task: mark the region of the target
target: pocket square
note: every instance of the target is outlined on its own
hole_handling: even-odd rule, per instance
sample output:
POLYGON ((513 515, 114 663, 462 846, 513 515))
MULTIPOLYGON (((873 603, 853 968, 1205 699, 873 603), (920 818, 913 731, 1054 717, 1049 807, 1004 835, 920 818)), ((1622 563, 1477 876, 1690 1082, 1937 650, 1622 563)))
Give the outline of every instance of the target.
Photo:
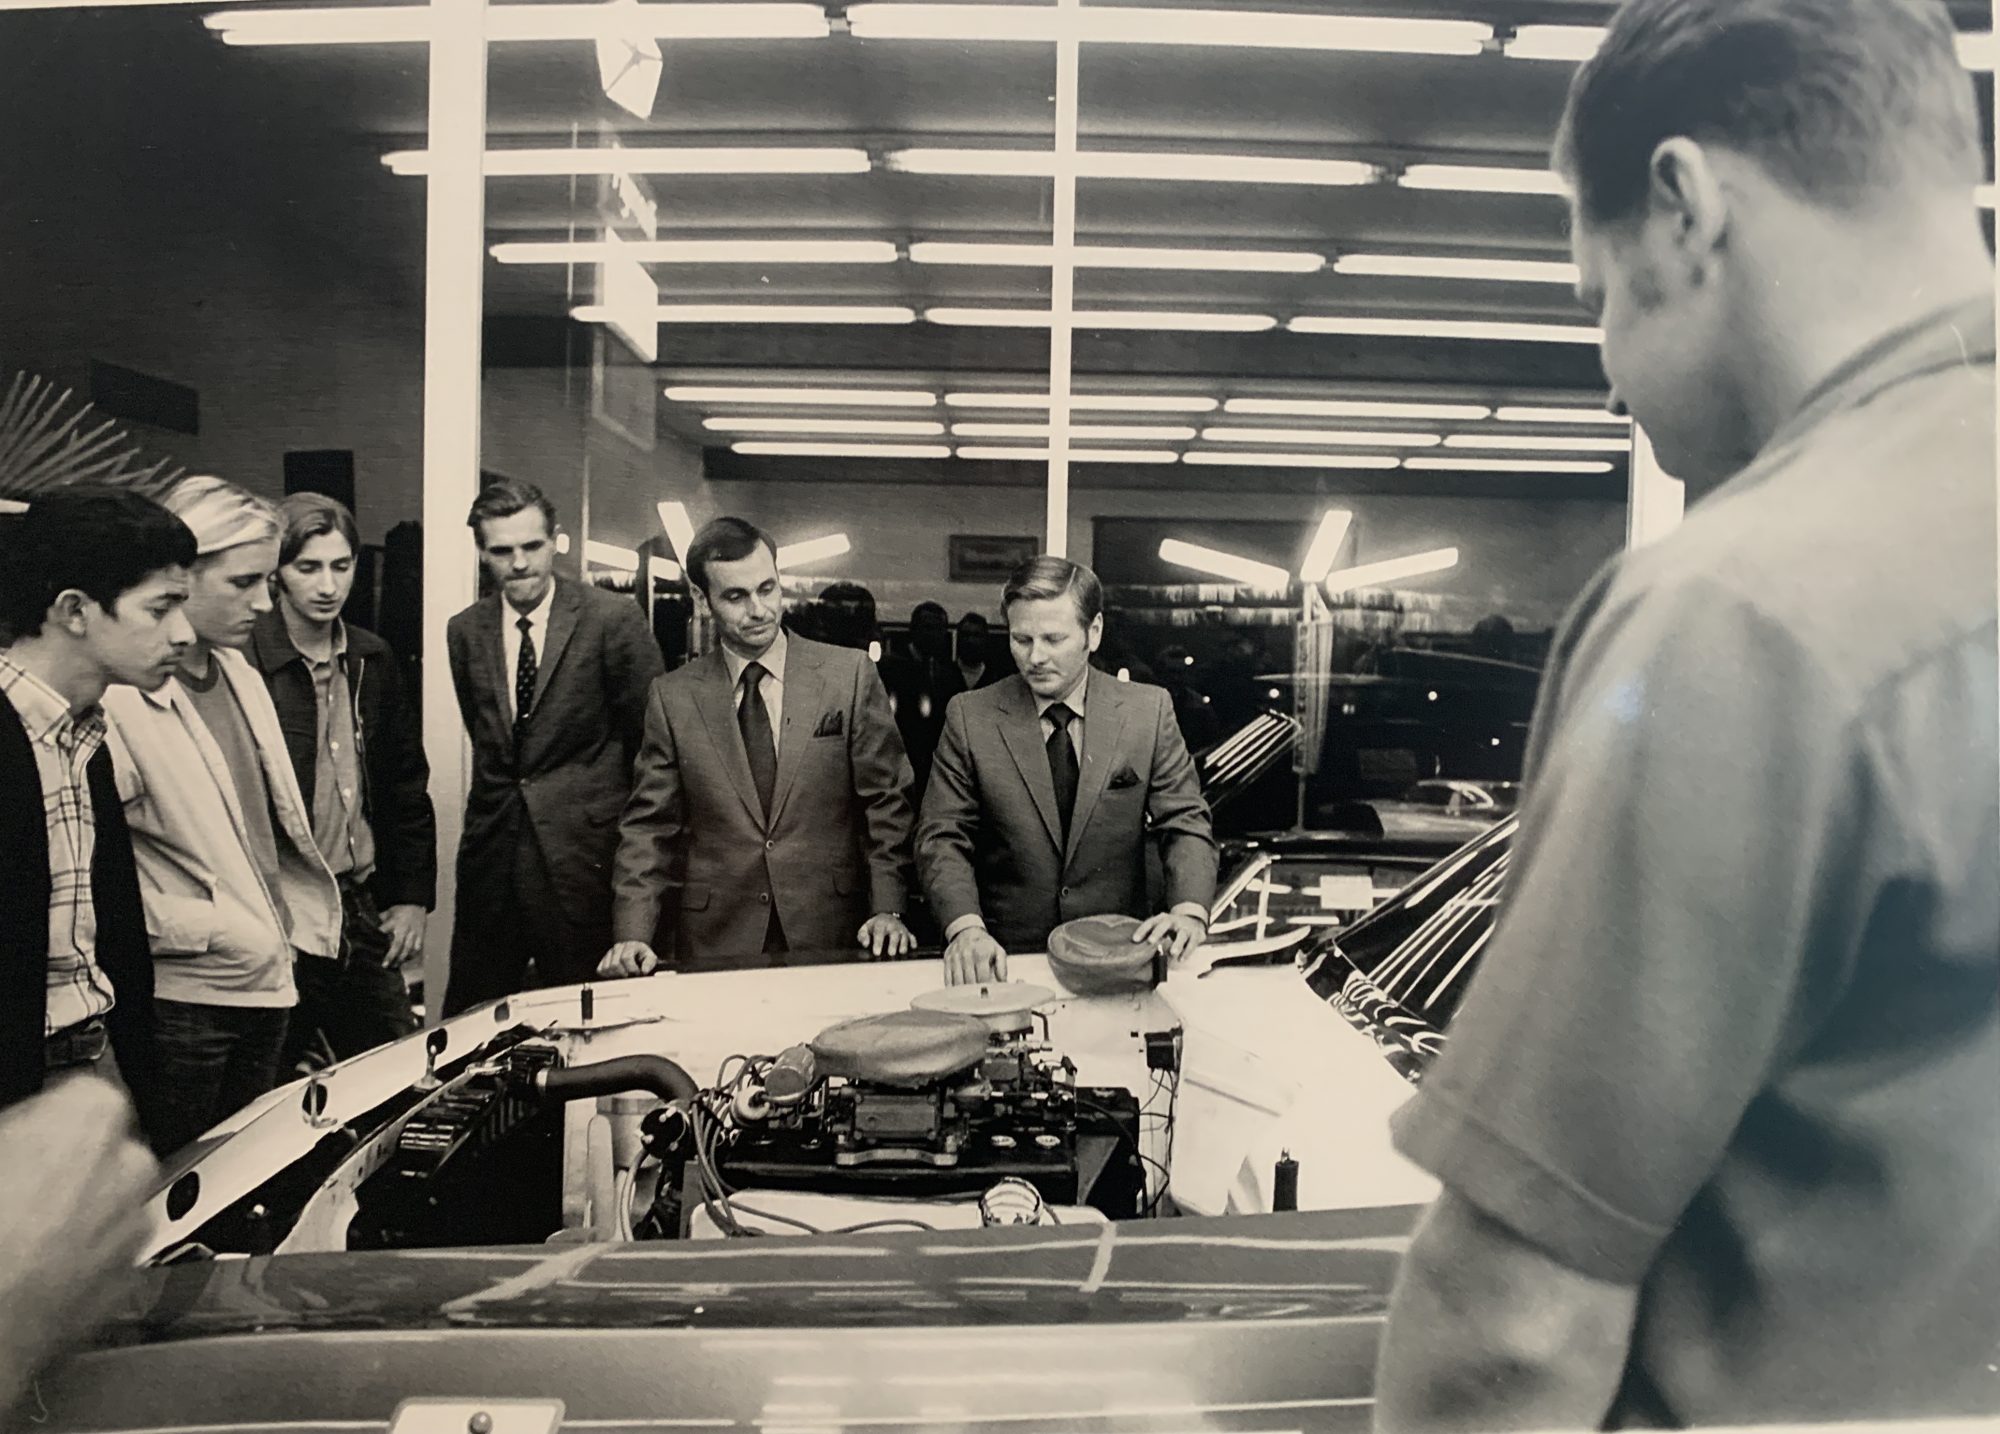
POLYGON ((824 713, 819 720, 813 734, 816 737, 839 736, 844 734, 844 711, 835 710, 824 713))
POLYGON ((1107 785, 1108 789, 1115 790, 1122 789, 1137 785, 1140 780, 1138 775, 1128 766, 1120 769, 1110 780, 1107 785))

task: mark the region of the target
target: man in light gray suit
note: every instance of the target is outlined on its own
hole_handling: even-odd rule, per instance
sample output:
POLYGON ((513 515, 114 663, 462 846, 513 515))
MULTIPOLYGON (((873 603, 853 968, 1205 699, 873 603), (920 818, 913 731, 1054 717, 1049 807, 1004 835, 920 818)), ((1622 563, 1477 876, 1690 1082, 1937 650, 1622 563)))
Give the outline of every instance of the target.
POLYGON ((866 653, 785 635, 775 546, 767 535, 741 519, 722 516, 699 531, 685 556, 690 585, 715 620, 721 647, 651 685, 632 795, 623 812, 615 870, 614 939, 598 968, 607 976, 642 975, 659 967, 655 931, 669 931, 669 962, 682 970, 744 969, 844 957, 903 954, 916 944, 903 921, 913 815, 906 795, 912 776, 883 685, 866 653))
POLYGON ((1203 941, 1219 862, 1207 806, 1165 690, 1116 681, 1088 664, 1103 637, 1102 586, 1089 568, 1045 555, 1018 568, 1005 588, 1004 607, 1019 674, 951 700, 925 797, 918 835, 918 865, 925 892, 946 937, 945 970, 948 985, 1006 977, 1006 952, 1044 950, 1052 927, 1078 917, 1112 912, 1147 918, 1133 936, 1180 956, 1203 941), (1150 915, 1145 847, 1149 835, 1161 844, 1168 911, 1150 915))

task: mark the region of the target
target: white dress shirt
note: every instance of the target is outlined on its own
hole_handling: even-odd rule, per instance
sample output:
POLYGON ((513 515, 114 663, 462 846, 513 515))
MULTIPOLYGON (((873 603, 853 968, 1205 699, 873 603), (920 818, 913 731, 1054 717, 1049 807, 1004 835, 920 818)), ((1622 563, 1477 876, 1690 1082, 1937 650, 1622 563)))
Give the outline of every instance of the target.
POLYGON ((777 637, 763 655, 755 659, 741 657, 725 645, 722 650, 726 667, 732 686, 732 703, 739 712, 743 698, 741 683, 743 672, 753 659, 765 668, 765 676, 760 679, 759 688, 769 715, 774 755, 782 741, 783 709, 785 685, 784 676, 787 651, 787 637, 780 627, 777 637))
POLYGON ((554 580, 538 606, 527 614, 518 613, 502 596, 501 604, 503 649, 505 668, 505 685, 509 717, 516 719, 515 676, 517 672, 522 636, 518 623, 524 615, 529 621, 529 635, 533 642, 538 671, 547 654, 547 639, 555 589, 554 580))

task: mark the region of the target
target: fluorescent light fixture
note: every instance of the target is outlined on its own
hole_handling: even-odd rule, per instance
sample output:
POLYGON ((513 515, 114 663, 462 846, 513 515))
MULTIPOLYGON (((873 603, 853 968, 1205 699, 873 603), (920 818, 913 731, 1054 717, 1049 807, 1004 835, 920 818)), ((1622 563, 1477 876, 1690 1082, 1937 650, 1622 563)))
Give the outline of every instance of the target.
POLYGON ((886 241, 621 241, 504 242, 491 245, 489 252, 496 261, 508 264, 562 264, 602 262, 613 256, 645 263, 766 265, 771 264, 888 264, 897 260, 896 245, 886 241))
POLYGON ((1163 44, 1438 55, 1477 55, 1492 37, 1491 26, 1471 21, 1319 15, 1248 11, 1107 7, 1065 11, 1059 7, 994 4, 864 3, 849 8, 852 33, 864 39, 1029 42, 1051 42, 1071 36, 1089 43, 1163 44))
POLYGON ((680 501, 662 501, 656 505, 656 512, 676 554, 684 562, 692 545, 695 531, 687 505, 680 501))
MULTIPOLYGON (((665 3, 613 7, 602 4, 553 3, 488 6, 485 31, 492 42, 581 41, 642 35, 658 39, 823 39, 831 32, 824 12, 818 5, 794 3, 665 3)), ((217 11, 203 21, 227 45, 359 44, 419 43, 428 40, 432 14, 426 5, 400 5, 217 11)))
POLYGON ((850 552, 851 545, 848 536, 843 532, 798 543, 778 546, 776 550, 776 560, 780 568, 789 568, 814 563, 850 552))
POLYGON ((1368 564, 1333 572, 1324 579, 1324 589, 1330 595, 1365 587, 1376 586, 1446 570, 1457 565, 1460 550, 1453 546, 1403 557, 1368 564))
POLYGON ((1206 466, 1269 467, 1291 467, 1320 469, 1393 470, 1402 465, 1402 460, 1391 456, 1335 453, 1300 453, 1247 451, 1196 451, 1183 454, 1182 461, 1187 464, 1206 466))
POLYGON ((1632 445, 1631 437, 1597 436, 1542 436, 1511 434, 1485 433, 1481 434, 1455 434, 1445 438, 1446 448, 1564 452, 1630 452, 1632 445))
POLYGON ((1299 573, 1300 581, 1310 584, 1319 582, 1328 575, 1351 526, 1353 514, 1349 511, 1335 509, 1325 513, 1302 561, 1299 573))
POLYGON ((1434 457, 1412 457, 1404 461, 1403 468, 1410 471, 1457 471, 1466 472, 1597 474, 1613 472, 1614 466, 1611 462, 1592 461, 1513 459, 1438 456, 1434 457))
POLYGON ((781 441, 741 441, 731 444, 731 451, 739 454, 761 456, 781 456, 937 459, 951 457, 951 450, 945 445, 793 442, 781 441))
POLYGON ((1378 254, 1350 254, 1338 256, 1331 267, 1341 275, 1560 284, 1573 287, 1580 279, 1578 265, 1566 262, 1493 259, 1489 258, 1378 254))
MULTIPOLYGON (((1072 410, 1139 412, 1211 412, 1219 405, 1213 397, 1177 395, 1096 395, 1072 394, 1070 401, 1072 410)), ((968 392, 946 394, 943 401, 953 407, 1007 409, 1048 409, 1051 405, 1050 394, 968 392)))
POLYGON ((1603 336, 1601 328, 1578 325, 1466 320, 1412 319, 1350 316, 1305 316, 1292 319, 1288 326, 1292 332, 1308 334, 1422 338, 1455 340, 1601 344, 1603 336))
POLYGON ((1232 398, 1224 405, 1226 413, 1245 415, 1396 419, 1426 421, 1479 421, 1488 418, 1492 410, 1482 405, 1390 401, 1232 398))
MULTIPOLYGON (((1077 246, 1074 251, 1076 266, 1091 268, 1217 272, 1313 273, 1325 266, 1324 256, 1308 252, 1096 246, 1077 246)), ((1054 247, 1046 245, 922 242, 910 245, 911 261, 924 264, 1023 267, 1048 267, 1053 264, 1054 247)))
MULTIPOLYGON (((1175 442, 1192 440, 1197 434, 1193 427, 1154 425, 1077 425, 1070 428, 1071 438, 1082 441, 1099 440, 1131 440, 1175 442)), ((1016 438, 1049 437, 1051 426, 1047 424, 970 422, 952 424, 953 436, 992 438, 1016 438)))
POLYGON ((1561 177, 1549 170, 1520 167, 1483 166, 1433 163, 1409 165, 1397 178, 1398 185, 1410 189, 1567 196, 1568 190, 1561 177))
POLYGON ((671 401, 687 403, 802 406, 933 407, 937 396, 927 391, 899 390, 795 388, 741 386, 672 385, 665 388, 664 396, 671 401))
POLYGON ((1628 415, 1614 413, 1604 408, 1578 408, 1515 406, 1503 406, 1497 410, 1495 417, 1502 422, 1611 425, 1628 426, 1631 420, 1628 415))
MULTIPOLYGON (((915 310, 897 307, 849 306, 749 305, 662 304, 654 311, 657 323, 714 324, 781 324, 899 325, 915 322, 915 310)), ((601 306, 587 305, 572 309, 571 317, 583 322, 605 322, 609 312, 601 306)))
POLYGON ((639 555, 635 550, 595 540, 586 540, 584 547, 585 562, 625 572, 637 572, 640 565, 639 555))
POLYGON ((1976 204, 1980 207, 1990 210, 1996 207, 1996 186, 1990 182, 1975 187, 1974 195, 1976 204))
MULTIPOLYGON (((1085 330, 1149 330, 1174 331, 1265 332, 1277 327, 1275 318, 1264 315, 1159 311, 1077 311, 1073 316, 1073 328, 1085 330)), ((949 326, 1046 328, 1052 319, 1047 309, 942 307, 926 310, 924 316, 928 322, 949 326)))
MULTIPOLYGON (((1270 156, 1104 151, 1084 151, 1075 156, 1079 178, 1111 180, 1360 186, 1378 182, 1382 173, 1376 165, 1362 161, 1283 158, 1270 156)), ((886 162, 890 169, 909 173, 994 177, 1054 177, 1055 161, 1053 150, 914 148, 890 152, 886 162)))
POLYGON ((857 420, 808 418, 742 416, 726 416, 705 418, 703 427, 718 432, 754 432, 922 437, 943 435, 944 423, 931 420, 857 420))
POLYGON ((1331 445, 1418 448, 1436 447, 1442 442, 1441 435, 1410 432, 1354 430, 1325 430, 1237 427, 1208 427, 1200 435, 1204 442, 1295 445, 1331 445))
MULTIPOLYGON (((489 177, 536 177, 605 174, 753 175, 776 174, 844 174, 869 172, 871 163, 865 149, 827 147, 764 147, 634 148, 600 146, 579 148, 531 148, 487 150, 483 158, 483 173, 489 177)), ((428 150, 391 151, 382 158, 384 166, 400 176, 427 175, 431 170, 428 150)))
POLYGON ((1289 586, 1291 576, 1282 568, 1208 547, 1175 539, 1165 539, 1160 543, 1159 556, 1164 561, 1259 588, 1282 590, 1289 586))
POLYGON ((1601 45, 1605 31, 1599 26, 1564 24, 1528 24, 1516 27, 1514 35, 1504 43, 1504 53, 1512 59, 1580 62, 1589 59, 1601 45))
MULTIPOLYGON (((1170 450, 1114 449, 1077 449, 1069 451, 1068 458, 1071 463, 1095 462, 1139 464, 1171 464, 1177 461, 1177 453, 1170 450)), ((1033 448, 970 445, 957 448, 956 456, 963 459, 986 461, 1047 461, 1052 455, 1049 448, 1033 448)))
POLYGON ((1990 32, 1963 32, 1957 36, 1957 46, 1960 62, 1966 69, 1978 71, 1993 71, 1996 67, 1996 60, 2000 60, 2000 46, 1996 46, 1995 36, 1990 32))

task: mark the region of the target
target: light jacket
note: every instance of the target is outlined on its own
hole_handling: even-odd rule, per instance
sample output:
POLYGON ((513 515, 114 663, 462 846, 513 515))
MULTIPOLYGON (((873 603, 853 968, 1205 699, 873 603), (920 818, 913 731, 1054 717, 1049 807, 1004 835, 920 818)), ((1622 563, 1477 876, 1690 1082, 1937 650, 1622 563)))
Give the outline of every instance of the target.
POLYGON ((280 892, 290 924, 273 903, 250 851, 238 795, 224 756, 177 679, 151 694, 116 686, 104 698, 118 789, 131 833, 155 964, 157 999, 198 1004, 285 1008, 297 1002, 292 967, 293 950, 330 958, 338 953, 342 909, 337 884, 313 841, 309 813, 291 767, 275 710, 261 678, 241 654, 219 648, 211 654, 246 715, 271 795, 278 847, 280 892))

